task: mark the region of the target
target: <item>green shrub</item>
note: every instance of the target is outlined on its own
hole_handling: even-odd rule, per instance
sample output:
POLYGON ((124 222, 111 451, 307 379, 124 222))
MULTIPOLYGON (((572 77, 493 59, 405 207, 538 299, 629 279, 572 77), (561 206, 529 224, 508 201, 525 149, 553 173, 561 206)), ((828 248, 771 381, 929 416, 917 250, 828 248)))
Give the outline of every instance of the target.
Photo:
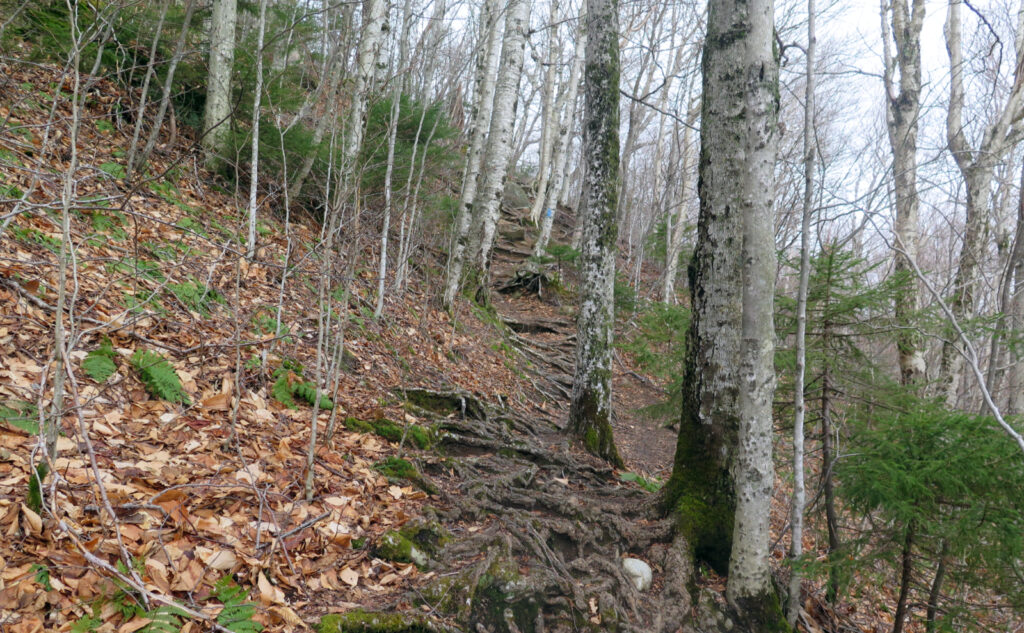
POLYGON ((189 281, 177 284, 169 284, 167 287, 176 298, 191 311, 196 312, 205 317, 209 317, 213 303, 225 303, 223 296, 216 290, 194 280, 189 281))

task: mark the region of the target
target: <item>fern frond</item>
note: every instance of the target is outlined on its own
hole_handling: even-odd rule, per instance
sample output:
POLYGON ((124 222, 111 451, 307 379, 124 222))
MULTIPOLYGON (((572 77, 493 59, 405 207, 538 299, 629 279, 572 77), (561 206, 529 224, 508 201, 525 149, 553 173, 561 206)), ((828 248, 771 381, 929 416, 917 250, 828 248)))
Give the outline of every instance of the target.
POLYGON ((165 605, 149 611, 144 616, 152 621, 141 629, 139 633, 178 633, 182 627, 181 618, 189 615, 179 608, 165 605))
POLYGON ((256 612, 256 604, 245 601, 249 593, 237 585, 230 576, 224 576, 214 584, 215 596, 225 605, 217 617, 217 623, 235 633, 258 633, 263 630, 263 625, 253 620, 256 612))
POLYGON ((188 396, 184 391, 177 375, 172 366, 160 354, 146 350, 136 350, 131 359, 131 363, 138 373, 148 392, 156 398, 168 401, 190 404, 188 396))
POLYGON ((109 338, 104 338, 99 348, 90 352, 82 362, 82 368, 91 379, 98 383, 104 383, 117 369, 113 360, 116 356, 109 338))

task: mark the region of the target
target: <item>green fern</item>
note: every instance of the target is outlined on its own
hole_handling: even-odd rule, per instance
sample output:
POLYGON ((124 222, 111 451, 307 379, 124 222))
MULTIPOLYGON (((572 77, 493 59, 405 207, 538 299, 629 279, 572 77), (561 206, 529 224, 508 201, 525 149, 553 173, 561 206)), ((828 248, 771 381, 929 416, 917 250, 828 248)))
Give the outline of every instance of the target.
POLYGON ((178 284, 169 284, 168 289, 174 294, 176 298, 190 310, 198 313, 204 317, 208 317, 213 303, 225 303, 224 299, 220 293, 214 289, 193 280, 178 284))
POLYGON ((178 607, 164 605, 147 612, 144 617, 152 621, 140 630, 140 633, 178 633, 182 627, 181 618, 189 615, 178 607))
POLYGON ((39 434, 38 409, 30 403, 24 402, 10 401, 8 406, 0 405, 0 422, 4 422, 29 434, 39 434))
POLYGON ((93 380, 98 383, 104 383, 117 369, 113 359, 117 356, 109 339, 104 338, 99 348, 90 352, 82 362, 82 366, 87 375, 93 380))
POLYGON ((225 605, 217 617, 217 623, 235 633, 259 633, 264 628, 261 624, 253 620, 256 610, 256 604, 245 601, 249 593, 237 585, 230 576, 224 576, 214 584, 215 596, 225 605))
POLYGON ((99 626, 103 624, 102 620, 97 617, 91 616, 86 616, 73 623, 70 629, 70 633, 92 633, 97 630, 99 626))
POLYGON ((316 402, 319 394, 319 409, 328 411, 334 407, 333 401, 320 393, 313 383, 304 381, 295 374, 282 367, 275 372, 277 379, 271 389, 271 395, 282 404, 290 409, 297 409, 296 396, 311 406, 316 402))
POLYGON ((138 373, 141 380, 151 395, 162 400, 191 404, 188 396, 184 391, 177 375, 172 366, 160 354, 146 350, 136 350, 131 359, 131 363, 138 373))

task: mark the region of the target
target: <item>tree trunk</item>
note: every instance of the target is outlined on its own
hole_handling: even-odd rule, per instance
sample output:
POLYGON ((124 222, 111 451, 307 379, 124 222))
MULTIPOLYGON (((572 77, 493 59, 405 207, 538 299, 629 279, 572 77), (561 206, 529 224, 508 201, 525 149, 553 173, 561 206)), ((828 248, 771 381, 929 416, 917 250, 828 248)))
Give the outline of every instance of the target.
POLYGON ((257 221, 257 199, 259 148, 260 109, 264 78, 263 73, 263 52, 266 18, 266 8, 267 0, 260 0, 259 11, 256 57, 257 61, 256 70, 256 84, 254 98, 252 120, 251 171, 250 176, 248 226, 247 257, 251 260, 255 258, 256 251, 257 221))
POLYGON ((666 258, 666 270, 663 289, 663 302, 668 303, 675 303, 675 281, 678 274, 678 263, 686 228, 684 220, 686 216, 688 186, 692 151, 692 137, 699 110, 695 107, 691 107, 687 115, 686 124, 683 134, 683 142, 681 150, 682 162, 679 174, 680 179, 678 209, 673 225, 673 230, 671 234, 666 236, 668 240, 666 258))
MULTIPOLYGON (((1009 331, 1019 336, 1024 332, 1024 165, 1021 166, 1021 188, 1019 194, 1017 224, 1014 245, 1009 265, 1013 280, 1013 289, 1003 310, 1008 316, 1009 331)), ((1013 415, 1022 413, 1024 409, 1024 369, 1021 365, 1021 354, 1018 350, 1010 353, 1010 366, 1007 374, 1007 388, 1008 392, 1007 413, 1013 415)))
POLYGON ((567 160, 569 154, 570 132, 574 125, 577 110, 576 105, 581 72, 584 60, 586 41, 586 3, 583 2, 578 20, 579 25, 577 33, 573 63, 564 99, 560 102, 556 110, 561 113, 558 137, 555 141, 552 164, 552 176, 544 193, 544 207, 539 234, 532 251, 532 256, 536 258, 541 257, 545 252, 549 242, 554 218, 562 191, 565 187, 567 160))
POLYGON ((894 272, 903 283, 896 296, 895 315, 898 329, 896 334, 901 380, 906 386, 924 380, 926 367, 923 352, 923 341, 913 322, 919 301, 911 260, 916 260, 919 239, 918 226, 918 198, 916 184, 918 129, 921 83, 920 35, 925 12, 925 0, 899 0, 891 0, 891 33, 888 17, 890 0, 882 0, 882 18, 884 73, 884 85, 886 92, 886 118, 889 141, 893 154, 894 187, 896 202, 894 229, 896 246, 901 252, 895 256, 894 272), (895 41, 896 57, 892 56, 890 37, 895 41), (899 92, 894 83, 894 74, 899 71, 899 92))
POLYGON ((443 304, 446 309, 451 310, 461 282, 474 210, 473 204, 476 196, 484 146, 492 117, 499 51, 498 46, 501 41, 497 36, 500 13, 500 7, 497 0, 487 0, 483 12, 481 42, 477 60, 476 91, 470 145, 464 170, 460 203, 454 225, 454 232, 449 260, 443 304))
POLYGON ((547 189, 550 178, 552 153, 555 140, 556 128, 560 129, 559 115, 555 105, 556 81, 556 73, 560 43, 558 35, 558 0, 551 0, 548 25, 548 56, 544 78, 540 149, 535 201, 531 211, 531 220, 537 224, 545 207, 547 189))
MULTIPOLYGON (((839 594, 839 572, 836 567, 839 545, 838 524, 833 477, 833 470, 836 459, 832 445, 831 390, 831 376, 829 368, 826 364, 822 377, 821 430, 822 440, 822 485, 824 498, 828 539, 829 578, 826 593, 826 599, 830 604, 836 605, 839 594)), ((826 350, 831 334, 831 325, 824 324, 823 344, 826 350)))
POLYGON ((790 581, 787 611, 787 622, 791 628, 796 626, 801 604, 801 575, 797 566, 802 555, 803 516, 806 500, 804 473, 804 429, 805 413, 804 390, 805 381, 807 305, 810 265, 810 237, 814 198, 814 185, 816 149, 814 134, 815 104, 815 0, 807 0, 808 11, 803 140, 804 166, 804 185, 801 230, 800 265, 797 307, 796 358, 796 372, 794 387, 794 410, 793 453, 794 485, 791 518, 791 540, 790 557, 793 564, 790 581))
POLYGON ((522 71, 530 6, 530 0, 512 0, 508 3, 499 74, 495 88, 493 108, 484 156, 484 162, 473 206, 473 216, 470 231, 470 260, 475 262, 476 295, 486 302, 490 259, 505 181, 510 162, 519 84, 522 71))
POLYGON ((935 574, 930 590, 926 614, 926 633, 934 633, 936 620, 939 612, 939 602, 941 598, 941 589, 943 584, 947 566, 947 559, 949 551, 949 542, 943 538, 938 562, 935 574))
POLYGON ((214 0, 211 20, 210 41, 209 73, 204 114, 204 134, 202 140, 207 168, 218 169, 222 164, 229 127, 229 120, 231 112, 231 78, 234 55, 237 14, 236 0, 214 0))
POLYGON ((912 521, 906 529, 904 542, 901 554, 900 588, 894 618, 893 633, 902 633, 907 613, 907 605, 912 574, 913 562, 913 556, 912 552, 915 534, 915 526, 912 521))
POLYGON ((774 53, 773 3, 769 0, 712 0, 709 4, 708 29, 704 50, 698 240, 691 266, 692 315, 684 380, 683 409, 674 467, 664 498, 698 557, 722 572, 728 569, 727 597, 750 629, 771 630, 786 626, 771 585, 768 564, 768 519, 773 480, 771 449, 771 404, 774 388, 773 354, 774 346, 773 313, 775 258, 772 201, 777 140, 778 68, 774 53))
POLYGON ((614 321, 614 287, 617 246, 617 226, 616 215, 619 190, 619 83, 618 0, 587 0, 585 98, 583 159, 588 166, 580 212, 583 225, 580 262, 580 304, 577 322, 576 366, 569 417, 569 430, 580 439, 588 450, 620 468, 623 464, 614 443, 611 424, 612 381, 611 370, 614 321))
MULTIPOLYGON (((964 180, 967 193, 966 221, 950 307, 954 319, 961 324, 974 316, 977 301, 975 296, 981 269, 984 262, 989 214, 991 183, 996 164, 1014 146, 1020 135, 1012 126, 1024 113, 1024 87, 1019 76, 1024 58, 1024 47, 1018 46, 1013 86, 1002 107, 984 130, 983 137, 977 150, 971 148, 963 128, 963 112, 965 97, 963 71, 961 0, 950 0, 944 32, 951 70, 950 101, 946 122, 947 143, 964 180)), ((963 359, 955 344, 947 340, 942 348, 939 383, 948 406, 955 407, 963 370, 963 359)), ((1018 15, 1018 20, 1024 20, 1023 12, 1018 15)))

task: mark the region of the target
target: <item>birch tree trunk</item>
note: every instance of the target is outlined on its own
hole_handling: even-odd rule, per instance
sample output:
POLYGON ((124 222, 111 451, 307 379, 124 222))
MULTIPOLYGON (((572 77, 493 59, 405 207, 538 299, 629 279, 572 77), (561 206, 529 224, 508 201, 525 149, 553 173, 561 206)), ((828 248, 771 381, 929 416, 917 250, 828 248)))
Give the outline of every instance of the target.
POLYGON ((473 216, 470 231, 470 259, 475 262, 475 283, 477 296, 486 301, 490 259, 505 181, 511 156, 519 84, 522 72, 530 5, 530 0, 509 0, 499 73, 495 87, 494 102, 485 151, 483 165, 473 206, 473 216))
POLYGON ((882 0, 881 5, 884 68, 883 82, 886 93, 886 120, 889 140, 893 155, 893 171, 896 212, 894 227, 896 246, 903 252, 896 254, 893 272, 905 283, 896 294, 895 315, 898 328, 896 338, 902 383, 908 385, 923 381, 926 369, 922 338, 911 321, 920 304, 911 262, 916 260, 919 239, 918 220, 919 203, 916 184, 918 129, 920 107, 921 73, 920 35, 925 13, 925 0, 882 0), (898 92, 894 77, 898 71, 898 92), (896 49, 894 58, 891 48, 893 42, 896 49), (891 32, 888 17, 891 9, 891 32))
MULTIPOLYGON (((1008 274, 1013 274, 1013 289, 1004 305, 1003 312, 1008 314, 1009 333, 1019 336, 1024 332, 1024 165, 1022 165, 1020 181, 1022 187, 1019 191, 1018 210, 1014 245, 1010 261, 1008 274)), ((1009 394, 1007 404, 1007 412, 1013 416, 1024 412, 1024 367, 1022 367, 1020 351, 1011 351, 1010 365, 1007 374, 1007 389, 1009 394)))
POLYGON ((587 37, 585 28, 586 14, 586 4, 584 1, 579 17, 573 63, 564 97, 556 108, 560 118, 558 136, 554 144, 552 163, 552 178, 548 181, 546 190, 543 195, 543 211, 539 234, 532 251, 532 256, 536 258, 543 255, 549 242, 554 218, 561 194, 565 186, 567 162, 569 152, 570 132, 575 120, 578 89, 584 60, 587 37))
POLYGON ((673 473, 666 486, 663 500, 699 559, 728 574, 727 597, 749 629, 761 631, 786 629, 771 583, 768 564, 769 510, 773 481, 771 446, 774 347, 773 308, 775 257, 772 204, 777 141, 778 67, 774 52, 773 2, 769 0, 710 0, 704 51, 698 238, 692 264, 692 315, 684 380, 683 407, 673 473))
POLYGON ((362 26, 352 100, 349 112, 346 133, 343 143, 340 161, 338 195, 342 201, 351 200, 354 215, 358 218, 357 188, 356 160, 362 145, 365 124, 367 95, 373 82, 385 20, 384 18, 385 6, 384 0, 365 0, 363 7, 362 26))
POLYGON ((548 25, 548 55, 544 78, 540 150, 535 201, 531 211, 531 219, 536 225, 539 221, 546 202, 546 192, 550 178, 552 153, 554 148, 556 129, 561 127, 559 112, 555 105, 556 79, 560 43, 558 35, 558 0, 551 0, 548 25))
POLYGON ((259 7, 259 15, 257 28, 256 71, 256 84, 254 98, 252 119, 251 170, 250 176, 248 226, 247 258, 253 260, 256 254, 257 224, 257 197, 259 149, 260 111, 264 80, 263 71, 263 52, 266 18, 266 8, 267 0, 261 0, 259 7))
POLYGON ((498 44, 502 41, 497 37, 500 8, 498 0, 487 0, 483 10, 481 41, 481 49, 478 53, 476 91, 470 146, 465 167, 459 207, 456 218, 447 274, 443 305, 448 310, 452 309, 461 281, 473 213, 473 205, 476 195, 484 145, 490 125, 497 72, 496 64, 499 58, 498 44))
POLYGON ((811 218, 813 213, 816 146, 814 142, 815 98, 815 0, 807 0, 808 18, 807 33, 803 142, 804 164, 804 184, 801 232, 799 283, 797 305, 796 360, 796 373, 794 381, 794 415, 793 450, 794 485, 791 518, 791 541, 790 556, 792 563, 787 610, 787 622, 791 628, 795 628, 801 606, 801 577, 797 565, 802 554, 803 517, 806 500, 804 473, 804 431, 805 411, 804 392, 806 361, 806 339, 807 305, 810 265, 810 244, 811 218))
POLYGON ((229 120, 231 112, 231 80, 235 43, 235 33, 237 21, 237 0, 214 0, 211 21, 210 38, 209 74, 204 114, 204 128, 205 134, 202 138, 202 143, 205 153, 205 161, 208 168, 217 170, 222 164, 222 158, 229 129, 229 120))
POLYGON ((622 462, 614 443, 611 424, 612 384, 611 370, 614 323, 614 287, 618 229, 616 216, 619 191, 619 87, 618 0, 587 0, 585 98, 583 159, 589 167, 583 187, 580 218, 583 223, 580 262, 580 304, 577 319, 577 339, 575 371, 569 415, 569 431, 582 440, 587 450, 621 468, 622 462))
MULTIPOLYGON (((944 32, 951 73, 950 103, 946 121, 947 144, 963 177, 967 192, 966 222, 950 308, 956 320, 962 323, 974 316, 977 301, 975 296, 983 261, 989 216, 991 182, 996 165, 1018 140, 1020 135, 1013 125, 1024 113, 1024 86, 1019 75, 1024 58, 1021 42, 1024 11, 1019 12, 1016 46, 1016 60, 1013 86, 1001 110, 996 113, 995 120, 985 127, 982 139, 977 151, 970 147, 963 128, 964 88, 963 70, 961 0, 950 0, 944 32)), ((943 396, 949 406, 955 406, 963 370, 963 359, 955 344, 948 340, 943 344, 939 381, 943 396)))

